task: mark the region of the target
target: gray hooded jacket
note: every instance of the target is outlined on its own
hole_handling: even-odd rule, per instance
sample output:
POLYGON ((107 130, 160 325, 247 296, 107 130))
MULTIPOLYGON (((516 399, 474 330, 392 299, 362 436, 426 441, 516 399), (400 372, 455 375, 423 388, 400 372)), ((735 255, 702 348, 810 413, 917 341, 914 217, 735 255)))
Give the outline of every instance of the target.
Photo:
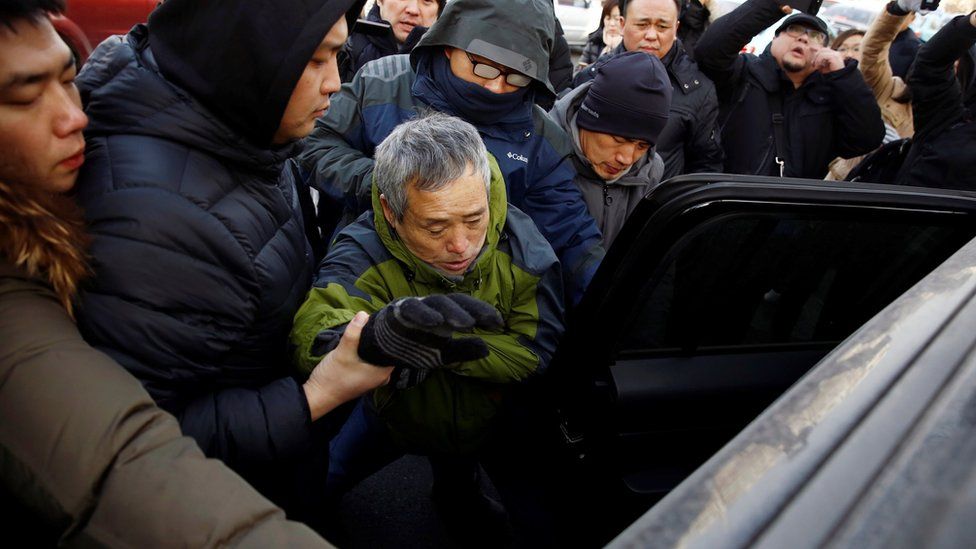
POLYGON ((664 163, 660 156, 653 148, 635 163, 627 173, 613 182, 607 182, 597 175, 583 153, 579 139, 579 132, 576 122, 576 114, 592 82, 588 82, 573 90, 557 102, 549 115, 569 135, 574 146, 574 153, 571 158, 577 173, 574 181, 582 193, 589 212, 595 220, 603 236, 603 245, 607 250, 622 228, 627 218, 643 196, 660 183, 664 170, 664 163))

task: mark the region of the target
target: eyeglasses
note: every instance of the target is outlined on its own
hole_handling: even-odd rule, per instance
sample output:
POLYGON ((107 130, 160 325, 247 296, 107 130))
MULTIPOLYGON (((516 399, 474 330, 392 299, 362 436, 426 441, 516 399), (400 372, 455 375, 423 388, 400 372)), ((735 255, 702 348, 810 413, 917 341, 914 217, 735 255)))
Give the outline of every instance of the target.
POLYGON ((796 38, 804 34, 806 34, 811 40, 822 44, 826 39, 826 34, 820 31, 800 25, 792 24, 786 27, 785 32, 791 37, 796 38))
POLYGON ((472 65, 472 70, 475 75, 485 79, 492 80, 503 74, 505 75, 505 81, 509 84, 518 87, 526 87, 533 81, 530 77, 517 72, 504 72, 500 69, 494 66, 481 62, 475 60, 470 52, 465 52, 472 65))

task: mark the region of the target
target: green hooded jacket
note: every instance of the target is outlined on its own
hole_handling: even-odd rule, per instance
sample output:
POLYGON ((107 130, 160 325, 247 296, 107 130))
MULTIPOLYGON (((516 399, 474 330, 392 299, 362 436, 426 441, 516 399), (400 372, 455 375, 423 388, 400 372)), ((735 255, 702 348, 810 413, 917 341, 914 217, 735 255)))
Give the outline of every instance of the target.
POLYGON ((563 293, 560 266, 551 247, 525 213, 507 204, 504 180, 494 158, 490 157, 489 223, 485 246, 477 260, 460 281, 453 281, 411 254, 382 215, 377 186, 372 189, 373 212, 366 212, 338 235, 329 253, 323 261, 312 289, 296 316, 291 335, 299 368, 307 374, 322 359, 310 351, 316 336, 326 330, 342 330, 359 309, 373 314, 398 297, 462 292, 496 306, 506 322, 502 333, 473 332, 487 343, 489 355, 482 359, 461 363, 452 368, 433 372, 416 387, 402 390, 388 385, 375 390, 371 402, 405 451, 417 453, 469 453, 479 448, 510 384, 542 371, 551 357, 563 328, 563 293))

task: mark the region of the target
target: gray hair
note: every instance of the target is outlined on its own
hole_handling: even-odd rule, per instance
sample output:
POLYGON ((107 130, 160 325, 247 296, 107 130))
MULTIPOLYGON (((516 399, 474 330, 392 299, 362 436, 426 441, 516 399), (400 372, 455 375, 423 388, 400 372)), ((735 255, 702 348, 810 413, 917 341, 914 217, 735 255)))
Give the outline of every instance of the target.
POLYGON ((420 191, 436 191, 465 175, 470 167, 484 178, 486 193, 490 190, 491 177, 486 147, 474 126, 456 117, 438 113, 431 113, 403 123, 394 129, 375 149, 374 180, 380 192, 385 196, 390 208, 398 220, 402 220, 407 208, 407 186, 413 184, 420 191))

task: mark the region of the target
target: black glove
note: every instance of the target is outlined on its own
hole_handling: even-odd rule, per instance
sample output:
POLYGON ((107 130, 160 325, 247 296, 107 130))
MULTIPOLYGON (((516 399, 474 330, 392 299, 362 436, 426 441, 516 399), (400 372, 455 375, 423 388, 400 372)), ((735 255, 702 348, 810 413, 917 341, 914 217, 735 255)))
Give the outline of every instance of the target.
POLYGON ((420 298, 416 297, 403 298, 392 302, 370 317, 362 332, 358 349, 359 355, 364 361, 379 365, 425 370, 442 368, 446 365, 482 358, 488 355, 488 349, 484 341, 477 337, 451 338, 454 332, 476 329, 499 330, 504 326, 501 316, 494 307, 482 301, 464 294, 446 294, 439 294, 420 298))

